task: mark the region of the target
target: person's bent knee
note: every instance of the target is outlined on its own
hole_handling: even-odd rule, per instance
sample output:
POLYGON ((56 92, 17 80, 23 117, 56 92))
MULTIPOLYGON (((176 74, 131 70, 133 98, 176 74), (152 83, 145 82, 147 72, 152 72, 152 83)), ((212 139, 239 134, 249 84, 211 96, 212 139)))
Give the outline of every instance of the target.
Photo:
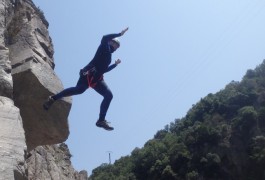
POLYGON ((105 93, 107 94, 103 97, 109 100, 112 100, 113 99, 113 95, 112 92, 107 92, 109 93, 105 93))

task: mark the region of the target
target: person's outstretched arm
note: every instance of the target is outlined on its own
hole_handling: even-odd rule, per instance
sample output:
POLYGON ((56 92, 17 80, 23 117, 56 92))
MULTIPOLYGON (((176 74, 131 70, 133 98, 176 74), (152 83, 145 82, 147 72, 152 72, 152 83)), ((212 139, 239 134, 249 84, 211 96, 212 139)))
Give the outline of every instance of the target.
POLYGON ((129 29, 127 26, 127 28, 123 30, 119 33, 115 34, 112 34, 104 35, 101 41, 102 45, 104 43, 109 43, 107 42, 117 37, 119 37, 123 35, 124 35, 124 33, 129 29))
POLYGON ((108 72, 115 68, 116 66, 117 68, 117 65, 121 63, 121 60, 119 59, 117 59, 114 64, 110 65, 106 71, 107 72, 108 72))

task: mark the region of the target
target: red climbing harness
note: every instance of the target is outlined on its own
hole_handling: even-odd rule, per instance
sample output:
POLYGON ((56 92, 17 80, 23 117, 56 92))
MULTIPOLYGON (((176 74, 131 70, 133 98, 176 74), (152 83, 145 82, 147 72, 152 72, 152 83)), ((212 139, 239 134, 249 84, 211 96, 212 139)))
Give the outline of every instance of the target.
POLYGON ((88 70, 87 76, 88 86, 92 88, 94 88, 97 84, 97 82, 103 80, 103 75, 99 76, 101 77, 96 77, 94 74, 89 71, 88 70))

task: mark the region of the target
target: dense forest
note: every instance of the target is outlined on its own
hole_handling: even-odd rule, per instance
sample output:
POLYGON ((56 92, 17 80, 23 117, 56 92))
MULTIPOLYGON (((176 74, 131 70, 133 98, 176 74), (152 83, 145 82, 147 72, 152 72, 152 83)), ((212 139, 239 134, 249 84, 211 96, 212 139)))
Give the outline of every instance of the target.
POLYGON ((89 179, 94 180, 172 180, 176 179, 199 180, 258 180, 265 179, 265 59, 262 64, 252 70, 247 71, 241 82, 232 81, 226 87, 215 94, 209 94, 203 98, 188 111, 185 117, 176 120, 157 132, 152 139, 145 143, 144 147, 140 148, 135 148, 130 155, 121 158, 113 164, 103 164, 95 169, 89 179))

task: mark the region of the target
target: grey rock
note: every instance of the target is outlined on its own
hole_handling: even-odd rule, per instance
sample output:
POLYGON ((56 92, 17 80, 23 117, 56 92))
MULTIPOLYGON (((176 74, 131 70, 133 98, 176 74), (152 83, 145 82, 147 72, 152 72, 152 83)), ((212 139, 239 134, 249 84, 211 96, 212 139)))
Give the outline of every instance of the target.
POLYGON ((18 108, 14 106, 14 104, 12 100, 8 98, 0 96, 0 180, 7 180, 14 179, 15 174, 21 177, 25 176, 24 163, 24 153, 26 149, 25 138, 22 122, 18 108))
POLYGON ((87 180, 88 178, 88 174, 86 170, 83 170, 79 172, 79 180, 87 180))
POLYGON ((37 62, 33 56, 32 59, 12 70, 14 85, 14 97, 15 105, 20 108, 22 119, 23 117, 23 123, 26 136, 26 142, 29 151, 36 147, 40 145, 57 144, 63 142, 68 138, 69 132, 68 122, 67 118, 71 107, 71 98, 65 98, 54 103, 54 104, 48 111, 44 110, 42 106, 44 101, 48 98, 49 95, 56 93, 62 90, 62 85, 60 81, 51 68, 51 67, 46 64, 42 64, 37 62))
POLYGON ((26 161, 28 165, 28 177, 29 179, 40 180, 46 179, 63 180, 87 180, 88 178, 87 173, 86 171, 82 171, 79 173, 72 167, 70 159, 71 155, 68 148, 66 144, 62 143, 64 144, 57 145, 45 146, 38 147, 31 151, 26 161))
POLYGON ((0 96, 4 96, 7 97, 12 98, 13 92, 13 84, 11 74, 11 63, 9 59, 9 51, 7 47, 5 45, 4 39, 5 25, 6 21, 5 20, 6 10, 6 6, 7 2, 3 1, 4 2, 0 3, 0 96))
POLYGON ((11 98, 13 97, 13 83, 11 73, 11 64, 9 60, 9 52, 7 48, 3 46, 0 45, 1 48, 2 46, 2 50, 0 47, 0 96, 3 96, 11 98))
POLYGON ((47 25, 43 23, 44 16, 42 12, 39 8, 36 8, 34 4, 30 0, 20 1, 15 1, 17 2, 10 14, 6 21, 6 26, 7 32, 6 30, 5 36, 6 42, 10 50, 10 55, 11 65, 16 67, 26 62, 27 58, 33 56, 33 55, 38 57, 37 59, 42 63, 47 63, 54 69, 54 64, 53 55, 54 53, 52 41, 50 37, 48 32, 47 25))
POLYGON ((52 42, 47 29, 47 24, 43 24, 43 13, 29 0, 24 1, 16 1, 12 18, 9 18, 6 25, 7 27, 6 40, 9 50, 9 58, 11 63, 12 69, 13 84, 14 100, 15 104, 20 110, 26 137, 26 142, 29 151, 40 145, 57 144, 65 141, 69 134, 68 120, 67 119, 71 106, 71 98, 66 98, 56 103, 48 112, 43 110, 42 105, 49 95, 59 92, 63 89, 62 83, 53 71, 54 65, 53 55, 54 53, 52 42))
POLYGON ((87 180, 87 172, 83 171, 79 172, 75 171, 71 164, 71 155, 68 148, 65 144, 57 145, 49 145, 63 142, 69 137, 68 116, 71 106, 71 97, 56 101, 49 111, 45 111, 42 106, 48 96, 57 93, 63 89, 63 85, 53 70, 55 66, 53 56, 54 53, 52 41, 49 35, 48 28, 49 24, 45 18, 43 12, 35 6, 32 0, 0 0, 0 180, 52 179, 57 180, 87 180))

